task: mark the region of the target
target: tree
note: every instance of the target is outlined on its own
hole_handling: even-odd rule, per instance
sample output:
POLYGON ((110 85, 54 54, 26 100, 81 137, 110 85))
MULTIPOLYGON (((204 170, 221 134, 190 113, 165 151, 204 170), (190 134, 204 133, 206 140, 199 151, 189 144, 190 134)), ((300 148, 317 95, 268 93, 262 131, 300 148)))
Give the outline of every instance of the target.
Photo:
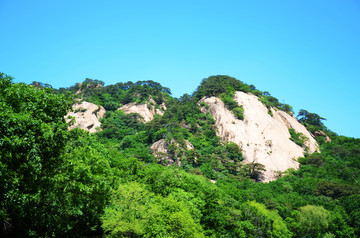
POLYGON ((64 117, 72 104, 64 95, 56 94, 49 88, 38 88, 23 84, 13 84, 10 77, 1 73, 0 78, 0 207, 0 219, 3 224, 8 224, 6 232, 18 237, 30 236, 77 235, 88 233, 95 229, 107 197, 106 193, 110 180, 110 174, 108 164, 104 158, 105 153, 101 147, 96 147, 96 143, 91 141, 88 134, 77 130, 69 132, 64 117))
POLYGON ((261 178, 261 173, 264 171, 266 171, 265 166, 262 164, 254 162, 246 164, 245 164, 242 169, 243 176, 245 176, 255 180, 255 181, 259 181, 261 178))
POLYGON ((39 188, 47 183, 45 178, 53 176, 56 170, 61 163, 58 157, 64 149, 66 144, 66 140, 68 136, 67 125, 63 117, 70 108, 70 102, 62 95, 53 94, 49 88, 39 89, 23 84, 13 84, 10 77, 1 73, 0 78, 0 158, 1 156, 0 166, 1 170, 0 175, 1 184, 0 185, 1 209, 5 215, 2 219, 12 224, 17 229, 27 225, 23 218, 29 216, 28 209, 35 205, 39 199, 39 188))
POLYGON ((271 211, 266 208, 265 205, 258 203, 254 201, 248 201, 242 205, 242 211, 241 222, 239 222, 239 226, 246 232, 246 237, 292 237, 292 233, 288 229, 285 223, 281 217, 280 217, 276 211, 271 211))
POLYGON ((105 213, 102 218, 103 224, 102 226, 106 233, 110 237, 203 237, 201 226, 195 222, 188 207, 183 201, 178 201, 172 197, 163 197, 150 192, 142 185, 136 182, 131 182, 124 185, 120 185, 117 190, 113 190, 112 200, 109 206, 105 209, 105 213))
POLYGON ((321 117, 317 114, 315 113, 311 113, 303 109, 301 109, 298 114, 298 116, 297 116, 300 122, 304 124, 309 126, 311 125, 315 126, 322 127, 324 126, 322 122, 322 120, 326 120, 326 119, 321 117))
POLYGON ((295 232, 297 233, 297 237, 320 237, 321 235, 326 233, 329 226, 330 218, 330 213, 325 209, 321 206, 305 205, 307 206, 300 207, 299 209, 299 213, 296 213, 297 220, 299 227, 299 229, 295 232))
POLYGON ((226 143, 225 142, 225 147, 227 151, 227 155, 229 159, 235 161, 235 162, 244 160, 243 159, 242 154, 240 147, 235 143, 230 141, 226 143))
POLYGON ((194 94, 199 101, 202 97, 207 96, 219 96, 220 94, 233 92, 236 91, 251 92, 252 90, 250 86, 240 81, 235 78, 225 75, 218 75, 214 76, 211 76, 207 78, 202 80, 201 85, 199 86, 194 94))

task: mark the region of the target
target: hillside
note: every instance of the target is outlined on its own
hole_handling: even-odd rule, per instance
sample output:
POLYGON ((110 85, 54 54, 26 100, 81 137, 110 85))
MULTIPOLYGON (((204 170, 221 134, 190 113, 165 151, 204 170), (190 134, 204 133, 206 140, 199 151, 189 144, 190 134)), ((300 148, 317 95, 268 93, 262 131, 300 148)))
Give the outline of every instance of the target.
POLYGON ((29 85, 13 83, 11 77, 1 73, 0 79, 0 218, 2 225, 0 236, 5 237, 161 237, 360 237, 360 139, 339 136, 324 126, 322 116, 301 109, 296 118, 290 105, 281 103, 268 92, 258 91, 254 85, 249 85, 229 76, 219 75, 204 79, 192 95, 186 94, 179 98, 173 98, 169 89, 153 81, 128 82, 105 86, 103 81, 88 79, 69 88, 53 89, 46 84, 29 85))

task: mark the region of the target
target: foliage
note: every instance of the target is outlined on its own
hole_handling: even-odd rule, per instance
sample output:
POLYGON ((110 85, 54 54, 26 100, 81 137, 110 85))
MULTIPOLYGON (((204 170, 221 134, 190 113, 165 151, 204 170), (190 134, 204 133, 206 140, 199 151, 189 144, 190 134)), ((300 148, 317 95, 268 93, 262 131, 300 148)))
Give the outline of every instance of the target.
POLYGON ((288 130, 290 134, 290 140, 291 140, 297 144, 298 145, 302 147, 306 147, 306 146, 305 142, 309 139, 307 137, 300 132, 297 133, 294 128, 289 128, 288 130))
POLYGON ((270 95, 268 91, 262 92, 256 89, 254 85, 248 85, 237 79, 224 75, 218 75, 216 76, 210 76, 209 78, 203 79, 200 85, 195 92, 194 96, 199 100, 205 97, 216 96, 214 97, 220 96, 222 100, 225 104, 229 110, 233 112, 237 119, 242 120, 244 119, 244 109, 236 103, 233 99, 235 91, 241 91, 247 93, 251 93, 257 96, 262 103, 268 108, 268 113, 273 117, 271 108, 276 108, 282 110, 289 113, 293 113, 293 110, 291 106, 287 104, 283 104, 278 101, 278 99, 270 95))
POLYGON ((233 99, 234 95, 224 94, 222 94, 221 97, 222 100, 229 110, 231 110, 237 119, 242 120, 244 119, 244 110, 242 106, 240 105, 233 99))
MULTIPOLYGON (((332 142, 320 144, 320 152, 306 155, 298 160, 300 164, 300 170, 290 170, 277 180, 267 183, 257 183, 264 169, 263 165, 256 163, 243 164, 241 150, 237 144, 230 142, 222 142, 216 134, 215 122, 209 113, 202 113, 200 108, 207 106, 197 102, 205 96, 219 96, 231 111, 241 110, 233 99, 235 91, 243 91, 258 96, 269 109, 291 110, 291 106, 280 103, 267 92, 262 92, 229 76, 212 76, 204 80, 193 95, 184 95, 178 99, 171 98, 169 90, 151 81, 129 82, 106 86, 103 81, 87 79, 82 83, 66 89, 55 90, 46 84, 34 82, 32 86, 12 83, 12 78, 0 73, 0 220, 2 224, 0 236, 25 237, 50 237, 54 236, 77 237, 91 236, 128 237, 354 237, 360 236, 360 139, 338 136, 327 129, 322 123, 323 118, 303 110, 298 119, 312 131, 321 129, 332 136, 332 142), (102 120, 102 130, 92 135, 79 129, 68 131, 64 118, 71 105, 73 97, 79 97, 107 107, 108 111, 102 120), (158 103, 166 102, 167 109, 163 116, 157 116, 150 122, 143 124, 137 114, 125 114, 116 108, 125 103, 149 103, 151 98, 158 103), (171 156, 178 156, 182 166, 160 166, 148 147, 161 138, 168 142, 171 156), (191 143, 195 148, 188 150, 186 143, 191 143)), ((289 131, 294 142, 304 146, 305 142, 300 133, 289 131)))
POLYGON ((290 108, 287 104, 283 104, 279 103, 278 99, 272 96, 271 96, 269 92, 266 91, 262 93, 262 94, 259 98, 262 103, 266 106, 268 110, 268 114, 272 116, 273 116, 271 109, 272 108, 276 108, 287 111, 287 112, 291 112, 291 106, 290 108))
POLYGON ((299 208, 299 212, 295 215, 298 223, 297 234, 298 237, 320 237, 321 235, 326 233, 329 226, 330 218, 330 214, 327 210, 320 206, 307 205, 299 208))
POLYGON ((178 201, 174 196, 163 197, 150 192, 144 188, 139 184, 135 182, 119 186, 119 188, 113 192, 111 204, 105 209, 105 213, 102 219, 104 231, 109 233, 109 237, 137 236, 138 237, 203 237, 201 225, 195 222, 191 214, 190 209, 184 202, 178 201))
POLYGON ((241 105, 240 105, 233 99, 235 91, 239 91, 250 92, 251 88, 239 80, 228 76, 219 75, 217 76, 212 76, 202 81, 200 86, 196 89, 195 96, 198 100, 206 96, 220 96, 222 100, 229 110, 232 111, 236 118, 240 120, 244 120, 244 110, 241 105))
POLYGON ((39 197, 40 187, 46 185, 47 179, 55 174, 57 168, 62 162, 58 160, 58 156, 63 152, 68 135, 67 130, 67 125, 63 118, 71 104, 61 95, 50 94, 51 89, 46 88, 38 90, 34 87, 22 84, 13 84, 10 77, 1 74, 0 81, 0 148, 0 155, 1 159, 0 164, 1 171, 0 176, 2 182, 0 186, 1 206, 2 214, 8 214, 0 220, 5 220, 11 224, 19 223, 16 225, 27 226, 30 224, 22 224, 25 220, 21 219, 25 217, 29 218, 29 212, 22 208, 20 204, 27 204, 26 208, 31 208, 34 204, 38 203, 39 197))
POLYGON ((2 182, 0 186, 0 207, 1 221, 17 236, 51 236, 61 234, 84 234, 96 231, 99 220, 98 216, 101 213, 108 195, 106 191, 111 179, 107 182, 106 178, 109 174, 106 157, 101 148, 96 146, 97 141, 89 143, 86 135, 76 131, 68 132, 64 116, 70 108, 70 101, 63 95, 54 94, 50 88, 38 88, 22 84, 12 84, 11 78, 1 75, 0 82, 1 86, 0 91, 1 98, 0 105, 1 110, 0 114, 0 158, 0 177, 2 182))
POLYGON ((258 203, 254 201, 248 201, 242 205, 242 216, 246 219, 245 222, 241 222, 241 226, 244 226, 246 233, 246 237, 292 237, 292 233, 288 229, 285 223, 282 218, 278 215, 276 211, 272 211, 267 209, 263 204, 258 203), (248 222, 251 221, 251 223, 248 222))
POLYGON ((345 196, 349 196, 354 194, 358 194, 360 192, 359 189, 353 186, 333 181, 323 180, 322 180, 318 182, 316 187, 315 194, 334 198, 336 199, 345 196))
POLYGON ((215 76, 210 76, 209 78, 203 79, 200 85, 197 89, 195 93, 195 97, 199 100, 204 97, 207 96, 218 96, 229 91, 229 90, 236 91, 250 92, 252 90, 250 86, 232 77, 224 75, 219 75, 215 76))
POLYGON ((95 80, 87 78, 83 83, 79 83, 69 88, 65 88, 58 90, 63 93, 69 91, 75 93, 75 96, 82 99, 96 104, 101 105, 107 110, 113 111, 118 109, 121 105, 131 103, 150 103, 150 99, 154 100, 158 105, 170 99, 171 92, 169 88, 164 87, 158 83, 153 81, 139 81, 135 83, 132 82, 120 83, 113 85, 104 86, 104 82, 99 80, 95 80))
POLYGON ((307 110, 301 109, 299 112, 297 117, 299 121, 300 122, 305 125, 308 130, 313 133, 316 131, 320 131, 325 130, 323 131, 328 131, 322 122, 323 120, 327 120, 326 119, 321 117, 317 114, 308 112, 307 110))
POLYGON ((318 126, 323 126, 322 120, 326 120, 326 119, 321 117, 317 114, 315 113, 311 113, 305 110, 301 109, 299 112, 298 117, 300 122, 305 123, 303 124, 318 126))
POLYGON ((247 177, 256 181, 260 181, 261 173, 266 170, 264 165, 256 162, 251 162, 253 163, 249 163, 243 166, 242 171, 242 175, 245 177, 247 177))
MULTIPOLYGON (((49 179, 46 192, 41 194, 43 198, 43 208, 36 207, 36 211, 47 223, 48 234, 53 229, 53 234, 64 234, 68 233, 69 235, 98 233, 100 230, 100 222, 99 218, 102 214, 106 204, 110 197, 110 188, 114 181, 113 173, 109 161, 109 157, 105 149, 92 138, 86 135, 82 135, 78 140, 70 144, 60 158, 63 162, 58 171, 53 177, 49 179), (58 213, 58 216, 53 215, 58 213)), ((43 228, 44 224, 40 222, 39 229, 43 228)))

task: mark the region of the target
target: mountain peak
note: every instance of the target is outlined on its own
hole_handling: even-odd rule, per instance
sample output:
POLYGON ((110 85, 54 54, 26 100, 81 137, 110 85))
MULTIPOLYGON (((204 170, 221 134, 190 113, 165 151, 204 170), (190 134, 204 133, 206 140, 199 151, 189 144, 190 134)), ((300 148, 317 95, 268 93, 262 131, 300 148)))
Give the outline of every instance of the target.
POLYGON ((296 118, 283 111, 271 108, 271 113, 268 113, 268 108, 261 102, 257 96, 247 93, 236 91, 234 99, 244 110, 244 120, 237 119, 231 111, 226 106, 220 98, 214 97, 206 97, 200 100, 209 106, 201 108, 203 112, 209 112, 214 117, 218 131, 217 133, 220 137, 222 141, 231 141, 239 145, 242 151, 246 163, 259 163, 264 165, 266 170, 258 179, 265 182, 277 179, 277 174, 291 168, 297 169, 300 166, 296 159, 304 155, 304 152, 312 153, 318 150, 318 146, 315 140, 302 124, 298 122, 296 118), (304 145, 300 146, 290 139, 291 135, 288 129, 293 129, 297 133, 302 133, 304 140, 304 145))

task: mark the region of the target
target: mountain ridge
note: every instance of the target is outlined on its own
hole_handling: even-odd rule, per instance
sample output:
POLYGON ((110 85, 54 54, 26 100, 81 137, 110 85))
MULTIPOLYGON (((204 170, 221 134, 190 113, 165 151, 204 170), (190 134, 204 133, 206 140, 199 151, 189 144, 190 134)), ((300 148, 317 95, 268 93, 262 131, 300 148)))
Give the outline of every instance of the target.
MULTIPOLYGON (((283 173, 288 169, 299 169, 299 164, 296 159, 303 156, 306 153, 312 154, 320 149, 312 134, 292 115, 291 106, 279 103, 277 99, 273 97, 267 92, 263 93, 257 90, 254 85, 249 86, 234 78, 226 76, 213 76, 205 80, 199 87, 193 98, 198 98, 203 96, 197 103, 200 107, 200 111, 206 114, 208 111, 215 120, 217 134, 223 142, 231 141, 237 144, 241 151, 245 164, 256 163, 264 167, 262 172, 259 171, 258 181, 268 182, 277 179, 279 174, 283 173), (302 145, 297 145, 292 139, 289 130, 293 130, 293 133, 301 135, 302 145), (204 96, 205 93, 212 96, 204 96)), ((134 90, 133 94, 135 98, 140 95, 148 100, 141 102, 130 102, 119 107, 117 110, 122 110, 125 114, 138 113, 145 123, 154 119, 154 115, 162 116, 166 111, 166 107, 164 101, 159 105, 152 99, 152 95, 145 96, 145 95, 134 90)), ((94 90, 104 90, 97 84, 91 87, 88 83, 84 89, 94 88, 94 90)), ((175 160, 179 166, 181 163, 180 158, 176 157, 167 159, 170 161, 175 160)), ((163 139, 161 137, 159 141, 154 141, 150 147, 153 147, 163 139)), ((87 126, 78 124, 78 127, 87 129, 87 126)), ((75 95, 81 95, 81 91, 79 88, 75 95)), ((165 147, 160 150, 163 152, 168 150, 165 147)), ((158 155, 154 151, 153 155, 158 155)), ((184 153, 183 157, 187 158, 184 153)))

